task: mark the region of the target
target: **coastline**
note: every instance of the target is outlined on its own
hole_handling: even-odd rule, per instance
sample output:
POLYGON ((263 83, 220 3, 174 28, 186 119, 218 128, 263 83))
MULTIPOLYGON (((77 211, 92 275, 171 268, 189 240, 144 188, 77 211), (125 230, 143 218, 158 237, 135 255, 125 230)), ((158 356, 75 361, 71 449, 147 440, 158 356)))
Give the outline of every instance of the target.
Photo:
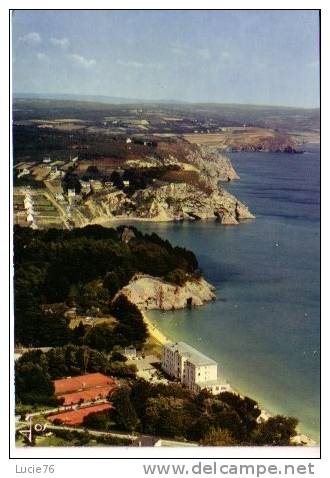
POLYGON ((163 223, 170 222, 174 222, 174 218, 169 218, 163 219, 158 217, 150 218, 145 218, 134 216, 115 216, 111 217, 107 216, 106 217, 100 216, 95 218, 89 223, 87 224, 92 224, 101 225, 105 227, 106 227, 112 223, 116 223, 119 222, 124 223, 132 221, 137 222, 149 222, 154 223, 165 222, 163 223))
POLYGON ((161 345, 163 345, 170 341, 160 330, 156 328, 156 327, 147 316, 145 312, 145 311, 140 309, 144 321, 147 327, 149 335, 157 342, 161 345))
MULTIPOLYGON (((144 321, 148 329, 149 335, 156 341, 161 345, 163 345, 172 340, 167 337, 155 326, 151 320, 146 314, 145 310, 140 310, 144 321)), ((293 445, 299 446, 318 447, 319 443, 314 440, 307 435, 298 429, 298 433, 292 440, 293 445)), ((261 411, 260 418, 262 420, 267 420, 277 414, 271 413, 265 408, 262 405, 257 398, 251 398, 255 399, 259 406, 261 411)), ((237 389, 230 384, 227 384, 230 386, 230 391, 243 397, 246 396, 237 389)))

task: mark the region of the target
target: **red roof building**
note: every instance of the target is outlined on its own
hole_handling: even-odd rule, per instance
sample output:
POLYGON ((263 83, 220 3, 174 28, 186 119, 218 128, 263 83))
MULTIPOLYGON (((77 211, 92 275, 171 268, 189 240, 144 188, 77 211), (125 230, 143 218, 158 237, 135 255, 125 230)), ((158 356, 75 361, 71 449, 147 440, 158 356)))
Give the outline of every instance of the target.
POLYGON ((93 373, 73 377, 69 377, 62 379, 54 380, 55 392, 56 395, 63 395, 67 393, 75 392, 97 387, 108 385, 114 385, 114 380, 107 376, 100 373, 93 373))
POLYGON ((70 425, 74 426, 82 424, 85 417, 92 413, 101 412, 112 409, 112 405, 109 403, 103 403, 101 404, 94 405, 87 407, 81 408, 77 410, 68 411, 48 416, 48 420, 52 422, 58 421, 60 423, 66 425, 70 425))
POLYGON ((114 388, 111 386, 105 386, 103 387, 98 387, 79 392, 75 392, 63 395, 59 395, 56 397, 63 400, 62 405, 68 406, 91 401, 96 400, 103 399, 107 398, 114 388))
POLYGON ((84 402, 107 398, 108 396, 116 386, 115 381, 111 378, 99 373, 94 373, 73 377, 69 377, 53 381, 55 389, 55 394, 58 398, 63 399, 63 405, 72 405, 84 402))

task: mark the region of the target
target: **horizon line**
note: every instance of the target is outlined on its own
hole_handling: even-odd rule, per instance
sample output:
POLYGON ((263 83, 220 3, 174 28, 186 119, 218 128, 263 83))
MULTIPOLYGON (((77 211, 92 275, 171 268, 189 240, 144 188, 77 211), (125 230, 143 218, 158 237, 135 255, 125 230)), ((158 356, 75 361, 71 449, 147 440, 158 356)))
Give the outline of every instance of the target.
MULTIPOLYGON (((161 103, 166 104, 175 103, 185 105, 212 105, 235 106, 267 107, 276 108, 301 109, 308 110, 320 110, 320 106, 296 106, 280 104, 252 103, 229 102, 209 101, 201 101, 181 100, 173 98, 160 98, 156 99, 140 98, 105 95, 100 95, 89 93, 43 93, 21 92, 16 92, 12 91, 12 98, 19 98, 23 96, 34 96, 35 99, 52 99, 56 100, 55 96, 61 96, 72 97, 74 101, 92 102, 92 100, 87 97, 108 99, 111 105, 111 100, 119 102, 118 104, 125 104, 120 102, 121 100, 127 104, 134 104, 134 102, 145 103, 161 103), (87 99, 76 99, 73 97, 82 97, 87 99)), ((103 102, 99 103, 108 104, 103 102)))

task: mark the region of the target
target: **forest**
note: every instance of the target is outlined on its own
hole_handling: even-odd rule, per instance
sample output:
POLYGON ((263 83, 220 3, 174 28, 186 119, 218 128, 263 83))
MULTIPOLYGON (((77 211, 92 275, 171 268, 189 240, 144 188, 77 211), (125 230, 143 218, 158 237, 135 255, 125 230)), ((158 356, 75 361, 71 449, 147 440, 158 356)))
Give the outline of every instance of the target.
POLYGON ((69 231, 51 229, 42 231, 16 226, 14 233, 14 265, 15 269, 14 286, 15 338, 16 345, 33 346, 58 346, 70 343, 91 345, 101 350, 109 351, 116 345, 134 345, 140 349, 148 335, 139 309, 122 296, 114 298, 119 290, 138 272, 165 278, 174 283, 183 282, 185 277, 200 273, 196 257, 192 252, 180 247, 175 247, 155 234, 143 234, 135 228, 122 226, 115 229, 92 226, 69 231), (74 308, 78 314, 98 316, 111 315, 116 320, 111 327, 100 324, 91 331, 83 324, 71 330, 65 312, 70 308, 74 308))

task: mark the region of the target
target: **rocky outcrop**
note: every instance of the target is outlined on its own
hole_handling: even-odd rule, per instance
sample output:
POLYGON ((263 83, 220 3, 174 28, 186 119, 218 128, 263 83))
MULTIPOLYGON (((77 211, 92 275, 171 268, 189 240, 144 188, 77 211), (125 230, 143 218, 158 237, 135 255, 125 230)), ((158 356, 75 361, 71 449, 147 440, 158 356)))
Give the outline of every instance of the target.
POLYGON ((72 220, 75 226, 82 226, 92 223, 102 223, 116 219, 125 220, 166 221, 177 221, 207 219, 217 219, 221 224, 228 225, 238 224, 240 220, 249 219, 254 217, 245 205, 219 186, 219 182, 239 179, 229 159, 220 152, 219 148, 207 145, 199 146, 178 139, 177 141, 166 146, 159 158, 148 156, 125 162, 125 167, 134 167, 140 170, 163 167, 166 172, 145 189, 140 189, 134 192, 110 188, 106 188, 89 196, 76 205, 72 215, 72 220))
POLYGON ((128 244, 131 240, 135 238, 135 235, 132 229, 130 228, 125 227, 121 235, 121 239, 124 243, 128 244))
POLYGON ((200 177, 205 183, 214 188, 216 188, 219 181, 224 181, 239 180, 240 178, 233 167, 229 158, 224 155, 218 147, 207 145, 200 145, 198 150, 191 153, 187 156, 187 160, 197 168, 200 173, 200 177))
POLYGON ((239 220, 254 218, 246 206, 222 188, 217 188, 208 193, 191 185, 184 183, 167 183, 136 191, 130 198, 123 191, 115 191, 90 197, 84 204, 79 207, 79 225, 85 225, 81 218, 85 215, 87 223, 95 223, 113 219, 136 219, 162 222, 163 221, 210 219, 217 219, 223 224, 238 224, 239 220))
POLYGON ((215 299, 214 287, 202 278, 196 279, 188 279, 183 286, 174 285, 159 278, 141 274, 136 274, 131 280, 128 285, 121 289, 118 293, 116 297, 120 295, 124 295, 132 302, 142 309, 152 309, 171 310, 203 305, 205 303, 215 299))
POLYGON ((279 153, 298 154, 302 154, 303 151, 289 145, 271 145, 260 143, 257 145, 241 145, 232 147, 227 149, 228 152, 266 152, 279 153))

